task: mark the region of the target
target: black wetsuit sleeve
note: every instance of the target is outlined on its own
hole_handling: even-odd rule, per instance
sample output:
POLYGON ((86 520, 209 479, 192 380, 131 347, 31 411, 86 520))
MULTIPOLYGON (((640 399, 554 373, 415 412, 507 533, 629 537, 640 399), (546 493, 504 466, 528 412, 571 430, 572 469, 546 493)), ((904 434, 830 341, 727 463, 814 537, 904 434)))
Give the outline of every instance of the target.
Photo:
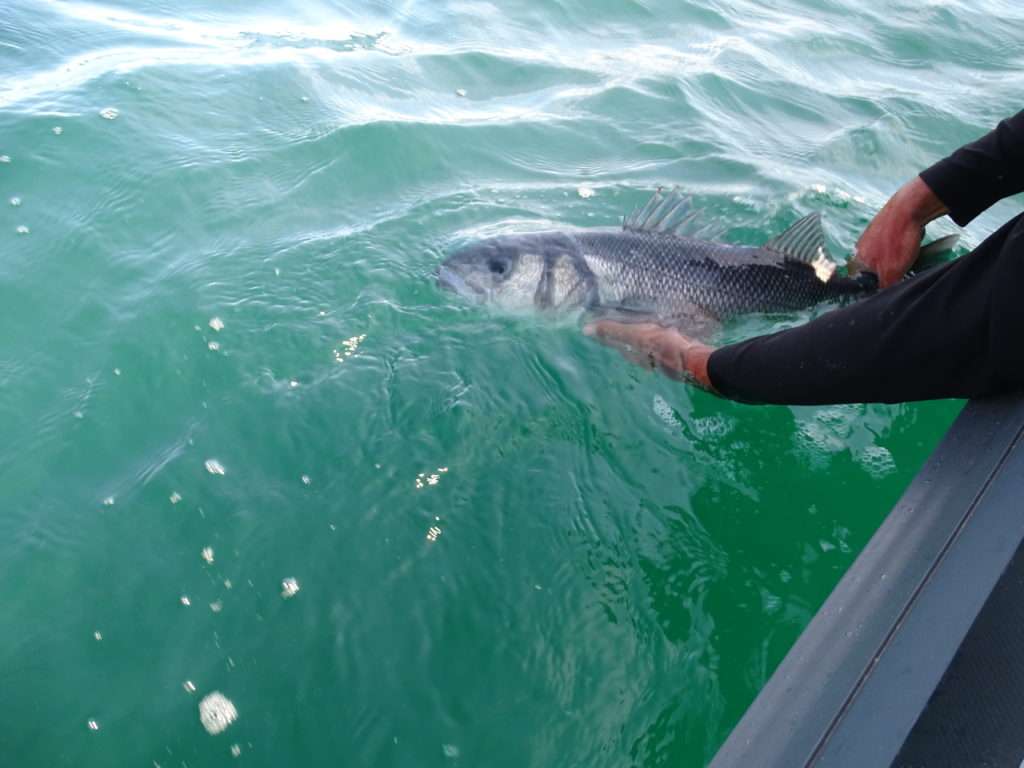
POLYGON ((971 398, 1024 388, 1024 346, 1019 339, 1024 323, 1024 305, 1019 296, 1024 280, 1024 217, 1022 213, 992 234, 971 253, 892 286, 854 304, 825 313, 804 325, 720 348, 712 353, 707 364, 711 384, 723 397, 752 403, 811 404, 868 402, 894 402, 946 398, 971 398))
POLYGON ((949 208, 951 218, 962 227, 999 199, 1024 191, 1024 111, 1000 122, 994 130, 977 140, 958 149, 951 155, 922 172, 920 177, 942 202, 949 208))

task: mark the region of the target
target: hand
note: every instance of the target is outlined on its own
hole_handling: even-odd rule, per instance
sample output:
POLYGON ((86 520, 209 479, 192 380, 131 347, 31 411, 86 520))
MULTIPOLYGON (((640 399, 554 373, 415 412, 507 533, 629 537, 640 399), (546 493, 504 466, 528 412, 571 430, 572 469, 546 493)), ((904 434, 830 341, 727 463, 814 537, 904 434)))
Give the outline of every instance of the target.
POLYGON ((926 223, 946 213, 948 209, 918 176, 901 188, 885 205, 869 224, 856 245, 854 256, 849 265, 849 271, 851 275, 861 271, 869 271, 878 275, 880 287, 885 288, 899 281, 917 258, 926 223))
POLYGON ((683 335, 676 329, 663 327, 653 323, 626 323, 604 320, 584 326, 584 334, 597 338, 602 343, 617 349, 630 361, 651 369, 660 369, 671 378, 688 381, 714 393, 708 374, 708 360, 715 349, 683 335))

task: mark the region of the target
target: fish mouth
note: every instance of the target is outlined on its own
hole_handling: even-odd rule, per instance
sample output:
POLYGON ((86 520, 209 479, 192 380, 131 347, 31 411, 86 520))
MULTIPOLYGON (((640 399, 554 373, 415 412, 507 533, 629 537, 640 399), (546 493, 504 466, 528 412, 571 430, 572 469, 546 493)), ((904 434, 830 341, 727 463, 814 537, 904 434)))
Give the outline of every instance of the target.
POLYGON ((437 285, 441 288, 455 293, 465 298, 478 302, 482 302, 485 297, 483 291, 473 286, 469 283, 456 271, 442 264, 438 269, 437 278, 437 285))

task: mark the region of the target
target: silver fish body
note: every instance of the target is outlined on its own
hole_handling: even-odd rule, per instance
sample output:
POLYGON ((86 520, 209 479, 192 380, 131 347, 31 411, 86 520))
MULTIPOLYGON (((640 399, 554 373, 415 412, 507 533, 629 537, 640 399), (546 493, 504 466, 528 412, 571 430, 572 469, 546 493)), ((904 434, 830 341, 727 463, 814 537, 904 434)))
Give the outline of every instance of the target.
POLYGON ((817 215, 808 216, 760 247, 729 245, 677 234, 657 217, 658 210, 679 208, 682 201, 656 196, 641 215, 628 218, 622 230, 588 230, 509 235, 490 238, 461 249, 445 260, 438 273, 440 285, 475 300, 510 308, 541 310, 551 312, 616 310, 680 325, 727 320, 748 313, 789 312, 827 301, 843 301, 873 292, 877 283, 869 277, 854 278, 839 276, 824 247, 824 236, 817 215))

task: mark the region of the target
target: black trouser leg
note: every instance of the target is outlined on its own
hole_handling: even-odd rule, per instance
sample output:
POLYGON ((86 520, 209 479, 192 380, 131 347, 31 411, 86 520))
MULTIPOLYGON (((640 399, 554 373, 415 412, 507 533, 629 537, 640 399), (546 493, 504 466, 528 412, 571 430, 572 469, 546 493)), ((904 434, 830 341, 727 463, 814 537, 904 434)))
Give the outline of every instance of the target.
POLYGON ((715 389, 728 398, 754 403, 823 404, 862 402, 887 402, 976 397, 1024 387, 1024 213, 1000 228, 968 255, 893 286, 855 304, 828 313, 802 326, 724 347, 711 354, 708 374, 715 389))

